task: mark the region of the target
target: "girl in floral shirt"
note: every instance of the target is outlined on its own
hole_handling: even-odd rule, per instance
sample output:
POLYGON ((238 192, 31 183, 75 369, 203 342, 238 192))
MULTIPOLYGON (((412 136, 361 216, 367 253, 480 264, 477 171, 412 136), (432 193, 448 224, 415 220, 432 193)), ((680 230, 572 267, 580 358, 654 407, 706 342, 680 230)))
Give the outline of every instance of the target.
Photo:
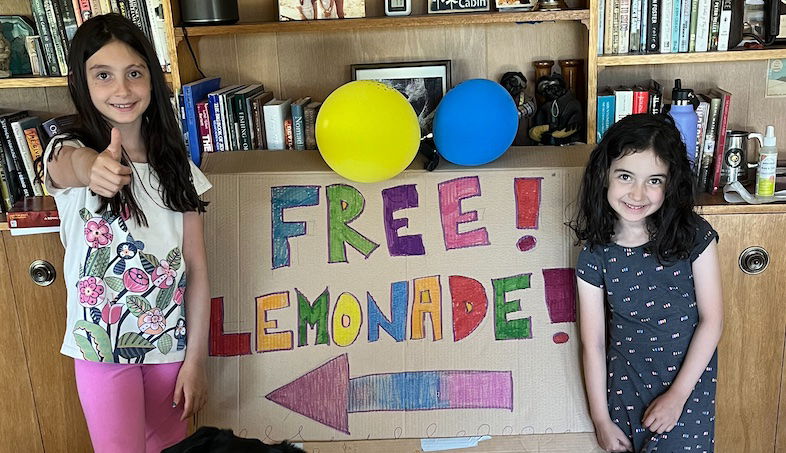
POLYGON ((69 88, 80 122, 50 143, 45 156, 46 187, 56 200, 61 220, 61 239, 66 249, 64 266, 68 300, 67 326, 61 352, 74 358, 77 387, 95 451, 115 453, 158 452, 186 437, 186 421, 206 400, 206 371, 209 301, 202 217, 206 204, 198 198, 211 186, 202 173, 189 161, 169 98, 170 93, 152 46, 138 28, 120 15, 108 14, 85 21, 72 40, 69 58, 69 88))

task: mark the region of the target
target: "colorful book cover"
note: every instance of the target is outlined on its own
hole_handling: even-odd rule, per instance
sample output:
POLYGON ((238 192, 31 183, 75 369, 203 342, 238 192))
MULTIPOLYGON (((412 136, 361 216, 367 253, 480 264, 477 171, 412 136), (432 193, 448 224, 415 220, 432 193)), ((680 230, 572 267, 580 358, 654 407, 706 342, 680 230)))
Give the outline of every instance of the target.
POLYGON ((188 140, 188 148, 190 156, 195 165, 199 166, 201 162, 201 144, 199 136, 196 103, 207 97, 208 93, 218 90, 220 86, 220 77, 208 77, 183 85, 182 88, 185 109, 188 140))
POLYGON ((294 149, 297 150, 306 150, 305 139, 304 114, 304 106, 311 102, 311 97, 303 97, 292 103, 291 108, 293 133, 294 149))

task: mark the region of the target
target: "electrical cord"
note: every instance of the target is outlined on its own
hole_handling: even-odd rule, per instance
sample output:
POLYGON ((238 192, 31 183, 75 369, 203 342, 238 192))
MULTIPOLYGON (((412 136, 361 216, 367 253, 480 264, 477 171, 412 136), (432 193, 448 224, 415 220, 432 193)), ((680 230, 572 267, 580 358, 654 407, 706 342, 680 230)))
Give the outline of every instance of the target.
POLYGON ((183 33, 184 38, 195 66, 202 78, 206 77, 202 71, 200 67, 194 52, 188 36, 187 29, 185 26, 181 26, 183 33))

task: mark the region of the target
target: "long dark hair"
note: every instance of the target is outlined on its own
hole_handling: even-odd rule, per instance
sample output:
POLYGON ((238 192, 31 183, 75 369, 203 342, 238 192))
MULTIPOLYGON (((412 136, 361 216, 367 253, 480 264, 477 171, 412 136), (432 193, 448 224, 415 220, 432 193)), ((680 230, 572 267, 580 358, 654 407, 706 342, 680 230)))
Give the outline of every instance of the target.
POLYGON ((581 184, 576 215, 568 225, 574 232, 578 241, 583 241, 591 247, 611 243, 617 216, 607 201, 607 190, 609 185, 608 174, 612 161, 623 156, 651 149, 661 161, 667 164, 669 168, 663 206, 645 219, 651 242, 647 244, 648 253, 654 253, 662 263, 688 258, 694 239, 698 217, 693 210, 695 202, 693 175, 684 144, 672 118, 666 115, 637 114, 625 117, 610 127, 590 156, 581 184))
MULTIPOLYGON (((167 85, 154 48, 141 31, 129 20, 118 14, 106 14, 94 17, 84 22, 78 29, 71 43, 68 60, 69 71, 68 84, 70 95, 78 113, 78 121, 61 135, 49 158, 53 159, 65 139, 79 139, 84 145, 101 152, 110 144, 111 125, 92 103, 87 83, 86 61, 96 52, 109 42, 118 41, 127 44, 145 60, 151 79, 151 102, 143 114, 141 133, 147 153, 148 164, 156 174, 160 184, 160 195, 166 207, 177 212, 195 211, 204 212, 206 203, 200 200, 193 185, 188 156, 170 100, 171 92, 167 85)), ((108 205, 112 212, 118 214, 127 209, 138 223, 147 225, 147 220, 133 196, 130 185, 126 185, 111 199, 101 197, 100 213, 106 212, 108 205)), ((124 151, 121 161, 124 165, 132 165, 124 151)))

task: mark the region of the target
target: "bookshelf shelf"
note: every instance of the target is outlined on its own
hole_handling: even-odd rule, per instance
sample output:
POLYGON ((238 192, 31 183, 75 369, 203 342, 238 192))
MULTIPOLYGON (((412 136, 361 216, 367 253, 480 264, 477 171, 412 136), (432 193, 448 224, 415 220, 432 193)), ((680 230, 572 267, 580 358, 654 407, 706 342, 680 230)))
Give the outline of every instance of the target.
MULTIPOLYGON (((9 88, 29 88, 52 87, 66 87, 68 84, 67 77, 50 77, 28 76, 22 76, 24 77, 19 77, 0 79, 0 89, 9 88)), ((172 81, 172 77, 170 73, 165 73, 165 80, 171 85, 172 81)))
POLYGON ((749 61, 786 58, 786 48, 771 48, 773 49, 751 50, 734 50, 722 52, 709 52, 656 54, 628 55, 598 56, 597 63, 598 67, 628 66, 632 65, 665 64, 698 63, 723 62, 749 61))
MULTIPOLYGON (((575 9, 577 10, 521 12, 501 12, 462 14, 439 14, 398 17, 377 17, 356 19, 276 22, 246 23, 224 26, 212 26, 186 27, 186 33, 189 37, 263 33, 311 32, 360 30, 369 29, 411 27, 425 27, 459 25, 515 23, 553 21, 588 21, 590 13, 588 9, 575 9)), ((175 28, 175 37, 179 41, 184 38, 183 27, 175 28)))

